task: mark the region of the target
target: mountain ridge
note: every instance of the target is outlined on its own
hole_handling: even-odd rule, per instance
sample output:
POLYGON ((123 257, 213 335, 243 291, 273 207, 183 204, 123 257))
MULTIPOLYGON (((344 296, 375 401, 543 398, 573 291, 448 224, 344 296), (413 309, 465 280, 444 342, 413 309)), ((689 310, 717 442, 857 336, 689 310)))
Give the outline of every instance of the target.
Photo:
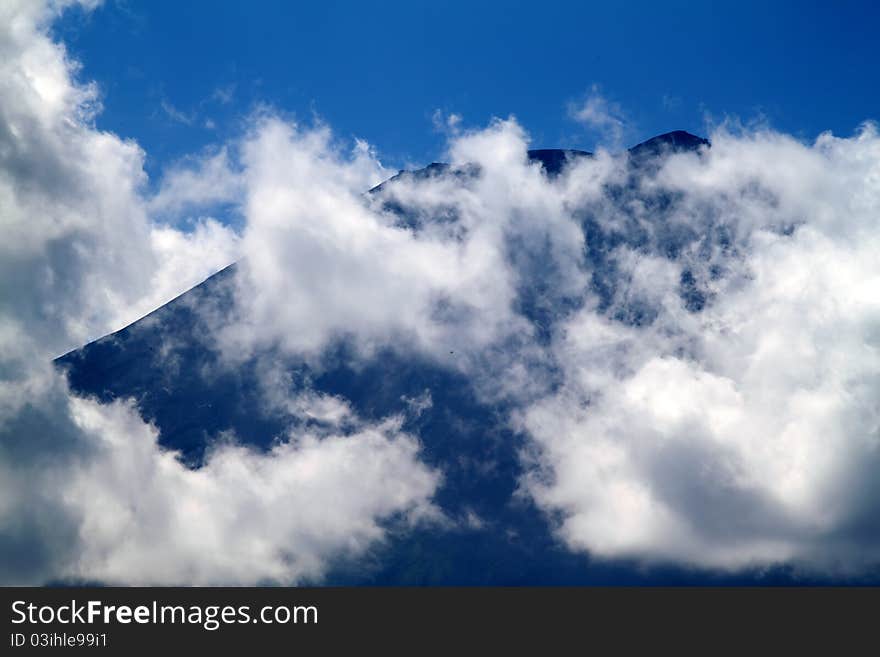
MULTIPOLYGON (((662 155, 666 152, 672 153, 698 150, 701 146, 711 147, 711 141, 683 130, 676 130, 658 135, 639 143, 624 152, 637 159, 662 155)), ((530 162, 539 162, 548 175, 554 176, 560 173, 567 162, 583 157, 593 157, 594 153, 578 149, 558 148, 528 149, 527 156, 530 162)), ((443 162, 432 162, 424 167, 412 170, 402 169, 398 173, 370 189, 367 193, 377 193, 395 180, 408 177, 422 178, 442 174, 451 168, 450 164, 443 162)))

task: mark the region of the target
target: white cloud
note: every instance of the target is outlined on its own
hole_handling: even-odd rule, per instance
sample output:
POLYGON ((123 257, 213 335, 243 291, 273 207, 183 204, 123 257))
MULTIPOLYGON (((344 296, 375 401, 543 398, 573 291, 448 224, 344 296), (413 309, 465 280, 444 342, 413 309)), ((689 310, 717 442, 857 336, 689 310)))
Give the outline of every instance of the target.
POLYGON ((175 238, 180 246, 197 247, 203 259, 193 260, 185 271, 167 248, 173 239, 169 229, 152 224, 140 193, 147 179, 143 171, 143 151, 134 143, 95 129, 91 122, 98 98, 95 86, 73 84, 70 75, 75 65, 67 59, 63 47, 49 40, 43 31, 54 14, 37 3, 4 3, 0 47, 4 53, 0 67, 0 203, 4 236, 0 249, 0 276, 6 289, 0 300, 0 313, 28 327, 28 334, 44 348, 55 355, 135 319, 145 310, 150 310, 228 263, 221 260, 231 252, 235 236, 209 224, 175 238), (144 307, 143 298, 154 295, 156 306, 144 307), (166 264, 175 268, 172 273, 163 269, 166 264))
POLYGON ((465 365, 485 348, 511 338, 528 339, 534 330, 514 309, 519 287, 531 285, 539 258, 548 256, 553 259, 555 294, 581 294, 584 285, 580 264, 583 237, 565 205, 588 190, 594 181, 562 179, 552 184, 526 156, 527 139, 515 121, 498 121, 485 130, 459 134, 450 144, 449 160, 464 172, 478 166, 481 175, 461 178, 403 176, 370 199, 362 192, 389 175, 362 145, 349 155, 336 146, 327 128, 307 129, 267 116, 243 144, 241 158, 246 189, 243 274, 239 277, 238 316, 222 330, 222 341, 229 352, 246 356, 259 346, 278 345, 291 354, 316 356, 335 339, 352 338, 365 355, 378 346, 406 345, 439 359, 453 350, 465 365), (431 217, 440 212, 456 218, 449 222, 426 221, 417 226, 400 225, 401 216, 388 212, 384 203, 403 205, 412 217, 431 217))
POLYGON ((771 132, 737 137, 718 131, 708 154, 674 156, 658 174, 656 184, 683 193, 679 210, 667 220, 693 228, 699 237, 723 229, 730 241, 701 254, 686 252, 642 279, 637 272, 653 259, 621 246, 631 293, 646 298, 658 315, 647 327, 624 326, 589 306, 568 322, 553 348, 566 373, 560 391, 523 412, 523 426, 536 440, 535 466, 524 485, 542 506, 562 513, 561 536, 570 546, 608 557, 632 557, 730 569, 788 561, 811 568, 856 572, 880 557, 879 509, 873 483, 880 460, 880 331, 877 256, 880 251, 880 141, 871 126, 850 140, 824 135, 811 147, 771 132), (716 294, 700 314, 688 313, 678 292, 679 273, 704 258, 724 273, 716 279, 697 273, 716 294))
POLYGON ((120 404, 105 406, 77 398, 71 402, 74 420, 94 443, 96 454, 63 478, 65 503, 80 515, 78 557, 66 575, 127 584, 251 584, 257 582, 289 583, 320 579, 328 565, 340 557, 359 555, 371 544, 384 538, 383 521, 404 513, 408 523, 428 519, 437 514, 428 501, 438 483, 438 475, 418 463, 418 442, 401 432, 397 419, 365 427, 350 435, 298 432, 265 453, 225 443, 210 454, 205 465, 195 472, 182 465, 173 453, 156 448, 156 431, 145 425, 133 409, 120 404))
POLYGON ((178 215, 182 212, 223 204, 234 204, 242 200, 242 188, 240 175, 233 166, 227 148, 221 148, 214 152, 183 162, 166 170, 157 193, 150 200, 149 208, 156 213, 178 215))
POLYGON ((598 86, 593 85, 583 102, 570 105, 569 112, 571 118, 599 134, 609 147, 616 149, 621 147, 623 138, 627 125, 625 114, 619 104, 612 101, 602 94, 598 86))
POLYGON ((274 118, 265 118, 242 148, 247 192, 242 285, 239 296, 240 321, 231 327, 227 337, 238 342, 235 347, 276 342, 292 353, 317 352, 335 338, 354 335, 364 350, 396 338, 441 349, 458 339, 451 332, 468 334, 462 341, 479 344, 505 317, 505 302, 503 262, 490 237, 475 231, 464 243, 445 235, 420 235, 394 224, 397 218, 370 206, 362 192, 388 176, 371 154, 360 146, 351 155, 337 149, 327 128, 304 130, 274 118), (460 322, 432 319, 447 299, 457 304, 447 310, 460 318, 477 311, 481 315, 460 322), (501 288, 501 299, 489 298, 501 288))
POLYGON ((448 134, 455 134, 459 132, 462 120, 462 115, 455 113, 446 113, 437 108, 432 115, 432 122, 434 129, 438 132, 448 134))
MULTIPOLYGON (((156 221, 153 213, 198 205, 215 198, 191 176, 189 190, 170 178, 152 207, 144 197, 143 153, 136 144, 95 128, 96 88, 76 84, 64 48, 48 38, 47 27, 62 6, 4 2, 0 8, 0 260, 0 581, 28 585, 69 578, 124 583, 247 583, 269 580, 287 583, 320 577, 333 558, 356 554, 384 536, 383 522, 400 516, 413 521, 432 513, 429 501, 439 477, 419 462, 417 440, 401 433, 396 418, 365 426, 337 400, 314 396, 288 402, 290 412, 321 420, 323 426, 280 437, 272 451, 258 454, 228 441, 211 453, 202 469, 190 470, 157 444, 156 433, 129 404, 102 405, 70 395, 62 375, 53 370, 51 358, 135 319, 207 277, 239 255, 239 235, 211 219, 199 220, 189 232, 156 221)), ((199 172, 215 181, 224 174, 222 159, 208 162, 199 172)))

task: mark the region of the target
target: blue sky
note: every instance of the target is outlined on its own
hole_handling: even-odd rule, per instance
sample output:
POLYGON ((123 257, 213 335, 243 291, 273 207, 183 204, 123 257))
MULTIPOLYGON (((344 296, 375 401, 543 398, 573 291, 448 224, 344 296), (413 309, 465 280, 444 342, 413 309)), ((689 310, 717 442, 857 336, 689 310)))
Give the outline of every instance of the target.
POLYGON ((358 136, 376 146, 384 162, 395 168, 440 159, 444 139, 431 124, 434 110, 460 114, 467 125, 483 125, 493 116, 515 115, 531 134, 536 147, 594 148, 598 136, 572 121, 566 107, 583 99, 595 85, 624 117, 626 145, 675 128, 705 134, 707 120, 761 121, 808 141, 826 129, 847 137, 866 119, 877 118, 880 86, 876 84, 876 6, 866 2, 586 3, 564 2, 324 2, 128 2, 110 0, 95 12, 69 11, 54 29, 83 66, 82 77, 100 84, 104 108, 97 125, 138 141, 148 153, 147 169, 153 178, 169 162, 240 133, 249 111, 262 102, 304 120, 320 115, 341 137, 358 136))

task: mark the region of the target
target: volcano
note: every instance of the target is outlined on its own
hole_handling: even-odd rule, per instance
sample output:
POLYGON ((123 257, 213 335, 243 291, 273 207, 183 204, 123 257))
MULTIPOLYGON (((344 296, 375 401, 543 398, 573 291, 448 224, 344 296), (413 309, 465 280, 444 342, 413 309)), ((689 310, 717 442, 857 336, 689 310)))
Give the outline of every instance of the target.
MULTIPOLYGON (((434 501, 448 518, 472 520, 450 527, 402 528, 393 518, 388 520, 388 539, 354 561, 339 562, 321 583, 332 584, 468 585, 681 584, 706 582, 706 575, 669 567, 644 570, 626 562, 597 561, 567 550, 554 535, 555 521, 517 493, 526 438, 509 427, 506 403, 481 400, 461 373, 438 362, 386 347, 355 365, 344 340, 328 349, 318 366, 306 361, 285 361, 292 385, 347 399, 359 417, 372 422, 395 414, 404 417, 403 430, 419 437, 423 447, 422 460, 443 471, 444 479, 434 501), (414 410, 412 401, 428 394, 432 403, 414 410)), ((237 368, 219 367, 204 318, 232 312, 240 266, 234 263, 135 323, 59 358, 55 364, 66 371, 72 391, 106 402, 133 397, 143 417, 158 427, 160 445, 174 451, 190 468, 200 468, 214 443, 229 435, 256 449, 267 449, 290 428, 290 418, 266 408, 260 395, 260 358, 275 358, 271 353, 247 357, 237 368)), ((619 280, 609 253, 620 242, 652 249, 670 259, 702 236, 686 232, 667 219, 675 211, 676 195, 660 190, 646 194, 637 183, 640 176, 670 154, 709 148, 708 140, 677 130, 632 147, 625 156, 630 178, 607 193, 625 218, 633 199, 651 207, 659 238, 651 241, 637 220, 614 232, 585 215, 582 221, 587 246, 583 255, 591 270, 589 285, 604 308, 610 308, 619 280)), ((567 167, 592 154, 578 150, 545 149, 528 151, 528 158, 541 166, 548 177, 560 176, 567 167)), ((404 171, 366 193, 380 199, 400 180, 413 177, 478 175, 476 170, 435 163, 416 171, 404 171)), ((683 272, 679 293, 688 311, 698 313, 710 298, 695 276, 683 272)), ((545 336, 553 321, 537 301, 524 294, 520 311, 545 336)), ((786 572, 713 576, 712 583, 788 581, 786 572)), ((634 302, 614 318, 633 325, 651 321, 650 310, 634 302)), ((415 224, 406 207, 389 198, 384 208, 398 215, 403 226, 415 224)))

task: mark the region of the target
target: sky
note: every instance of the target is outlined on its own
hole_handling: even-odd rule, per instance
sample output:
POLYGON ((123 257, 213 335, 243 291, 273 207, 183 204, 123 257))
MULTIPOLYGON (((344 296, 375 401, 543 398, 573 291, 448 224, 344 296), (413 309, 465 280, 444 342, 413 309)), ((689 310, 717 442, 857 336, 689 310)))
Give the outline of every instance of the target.
MULTIPOLYGON (((0 583, 255 584, 322 583, 335 568, 365 566, 402 537, 418 553, 422 537, 517 542, 503 514, 527 507, 551 549, 574 559, 631 564, 630 574, 670 566, 711 576, 784 571, 837 583, 876 581, 880 573, 880 269, 880 133, 874 122, 876 57, 867 38, 873 17, 851 5, 830 11, 738 5, 726 12, 637 10, 574 17, 560 7, 420 11, 417 5, 290 15, 290 3, 235 16, 230 4, 133 4, 7 0, 0 11, 0 583), (190 392, 238 380, 259 412, 280 422, 252 437, 234 423, 199 432, 201 461, 187 460, 172 426, 153 421, 143 394, 91 395, 74 388, 55 358, 140 319, 155 341, 130 355, 120 335, 101 343, 120 348, 125 375, 155 391, 176 382, 190 392), (619 152, 628 144, 679 127, 711 138, 648 160, 619 152), (553 176, 526 155, 530 146, 598 147, 594 158, 573 158, 553 176), (448 420, 446 379, 492 426, 448 420), (239 266, 178 306, 191 324, 155 310, 235 261, 239 266), (406 166, 443 158, 452 166, 424 176, 402 176, 373 194, 363 193, 406 166), (334 367, 365 375, 362 386, 320 387, 334 367), (426 387, 389 392, 389 373, 426 387)), ((170 395, 174 421, 188 422, 185 396, 170 395)))
POLYGON ((53 28, 82 66, 83 76, 99 84, 103 108, 97 126, 137 140, 148 153, 146 169, 153 177, 169 162, 240 133, 245 116, 262 103, 305 121, 320 116, 341 136, 367 140, 389 168, 403 168, 441 159, 444 140, 432 124, 435 111, 460 115, 465 125, 484 125, 493 117, 515 116, 531 135, 534 147, 594 148, 603 135, 573 121, 569 108, 597 88, 623 123, 622 147, 677 128, 704 135, 710 126, 730 118, 763 123, 809 142, 825 130, 849 137, 864 120, 879 118, 880 92, 876 70, 876 30, 880 9, 870 2, 542 2, 381 2, 190 2, 110 0, 93 11, 69 9, 53 28))

